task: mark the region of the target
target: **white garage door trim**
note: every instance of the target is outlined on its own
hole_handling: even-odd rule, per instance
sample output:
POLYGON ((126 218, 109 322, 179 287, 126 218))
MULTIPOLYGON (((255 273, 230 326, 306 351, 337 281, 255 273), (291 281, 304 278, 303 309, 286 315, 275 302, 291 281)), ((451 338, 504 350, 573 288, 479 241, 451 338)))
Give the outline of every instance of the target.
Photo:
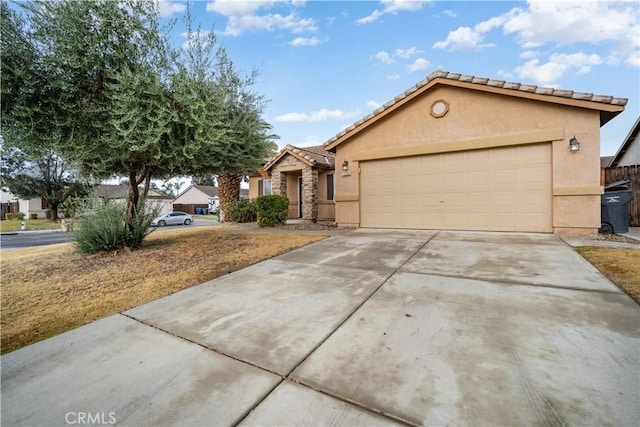
POLYGON ((386 159, 363 161, 360 165, 360 199, 361 227, 404 228, 466 230, 552 232, 552 202, 551 143, 545 143, 386 159))

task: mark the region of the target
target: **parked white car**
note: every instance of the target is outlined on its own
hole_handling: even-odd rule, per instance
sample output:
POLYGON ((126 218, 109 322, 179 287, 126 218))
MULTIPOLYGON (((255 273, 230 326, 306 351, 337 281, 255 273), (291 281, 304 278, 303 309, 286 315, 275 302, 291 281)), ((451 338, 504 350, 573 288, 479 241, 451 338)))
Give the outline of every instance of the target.
POLYGON ((168 225, 190 225, 194 220, 193 216, 187 213, 178 211, 174 211, 160 216, 154 219, 151 224, 153 226, 160 226, 160 227, 168 225))

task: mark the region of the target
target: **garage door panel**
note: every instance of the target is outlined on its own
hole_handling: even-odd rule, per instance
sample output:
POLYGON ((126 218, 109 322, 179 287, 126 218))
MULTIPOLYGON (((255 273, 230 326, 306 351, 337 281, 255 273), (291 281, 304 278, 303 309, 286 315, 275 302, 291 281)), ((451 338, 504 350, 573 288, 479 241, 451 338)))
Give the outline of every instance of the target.
POLYGON ((551 213, 551 144, 532 145, 449 153, 384 160, 365 161, 361 163, 361 226, 368 227, 489 230, 500 231, 529 231, 552 232, 551 213))

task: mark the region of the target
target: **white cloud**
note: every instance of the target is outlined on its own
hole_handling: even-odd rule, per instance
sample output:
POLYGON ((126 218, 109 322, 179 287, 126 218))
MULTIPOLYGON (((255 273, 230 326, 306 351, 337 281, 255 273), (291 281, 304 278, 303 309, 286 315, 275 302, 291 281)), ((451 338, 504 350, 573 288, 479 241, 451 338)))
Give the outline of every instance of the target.
POLYGON ((293 13, 286 15, 268 13, 266 14, 258 14, 260 9, 269 9, 279 4, 290 4, 296 7, 303 6, 306 2, 299 0, 292 1, 284 0, 267 1, 263 0, 215 0, 207 3, 206 10, 220 14, 228 18, 226 27, 224 34, 233 36, 237 36, 248 31, 261 31, 285 30, 294 33, 309 32, 313 32, 317 30, 316 22, 311 18, 302 18, 293 13))
POLYGON ((285 16, 278 14, 270 14, 266 15, 255 15, 233 16, 228 18, 227 26, 224 33, 233 36, 237 36, 247 31, 258 31, 260 30, 271 31, 276 29, 287 30, 294 33, 309 32, 317 31, 317 27, 314 20, 310 18, 302 19, 292 14, 285 16))
POLYGON ((592 66, 601 64, 603 62, 600 56, 594 54, 588 55, 582 52, 571 54, 552 54, 549 58, 547 62, 541 64, 539 59, 532 59, 514 70, 518 77, 523 80, 532 81, 541 85, 555 87, 558 80, 562 78, 565 73, 572 71, 581 74, 589 72, 592 66))
POLYGON ((610 45, 612 58, 620 57, 630 64, 637 64, 640 46, 640 24, 637 18, 637 2, 631 1, 614 2, 610 1, 568 1, 528 0, 526 7, 515 8, 506 13, 479 23, 473 27, 460 27, 450 32, 445 40, 438 41, 432 46, 436 48, 455 50, 473 50, 494 45, 484 43, 485 34, 500 27, 505 34, 513 34, 523 49, 530 50, 549 44, 555 47, 584 43, 596 45, 606 43, 610 45))
POLYGON ((488 43, 481 43, 484 39, 484 34, 500 26, 513 14, 515 10, 511 11, 498 17, 494 17, 479 23, 472 28, 464 26, 449 32, 447 39, 434 43, 433 48, 442 49, 449 49, 453 51, 458 50, 473 50, 488 47, 492 47, 495 45, 488 43))
POLYGON ((563 44, 612 42, 630 48, 640 46, 640 26, 637 19, 637 2, 579 1, 565 1, 553 2, 537 0, 529 0, 527 10, 521 10, 504 23, 504 32, 508 34, 515 33, 524 47, 535 47, 549 42, 563 44))
POLYGON ((373 110, 374 110, 380 107, 382 105, 377 102, 373 100, 371 100, 366 103, 367 107, 373 110))
POLYGON ((361 114, 359 111, 345 112, 339 109, 331 110, 324 108, 311 113, 300 113, 296 112, 286 113, 275 118, 276 121, 281 122, 315 122, 331 120, 338 120, 351 118, 361 114))
POLYGON ((640 50, 636 50, 633 52, 627 57, 626 62, 627 63, 634 66, 639 67, 640 67, 640 50))
POLYGON ((520 57, 520 58, 527 59, 535 58, 541 56, 541 52, 533 50, 528 50, 521 52, 520 57))
POLYGON ((211 12, 215 12, 225 16, 238 16, 252 14, 261 8, 266 7, 266 8, 271 7, 277 2, 273 1, 249 0, 250 1, 234 0, 214 0, 206 4, 206 11, 211 12))
POLYGON ((444 13, 444 14, 452 18, 456 18, 457 16, 457 15, 454 11, 450 10, 446 10, 442 12, 444 13))
POLYGON ((300 47, 315 46, 321 43, 322 43, 322 41, 316 37, 309 38, 299 37, 297 38, 296 38, 290 42, 288 44, 294 47, 300 47))
POLYGON ((409 59, 409 58, 418 54, 423 53, 423 51, 418 49, 415 47, 410 47, 412 48, 404 49, 396 49, 394 54, 401 58, 405 59, 409 59))
POLYGON ((413 72, 422 70, 426 69, 430 66, 430 62, 424 58, 418 58, 411 64, 407 67, 408 72, 413 72))
POLYGON ((392 64, 396 62, 389 53, 388 53, 384 51, 380 51, 371 57, 379 61, 380 63, 387 64, 392 64))
POLYGON ((186 4, 180 2, 168 0, 156 0, 157 2, 159 13, 162 18, 171 16, 175 13, 183 13, 186 9, 186 4))
POLYGON ((383 0, 379 3, 384 7, 375 10, 369 15, 363 18, 357 20, 357 24, 365 24, 374 22, 382 16, 386 14, 396 14, 400 11, 416 11, 421 9, 429 1, 417 0, 383 0))
POLYGON ((395 81, 400 79, 402 77, 398 74, 392 74, 394 75, 389 75, 386 77, 388 80, 395 81))
POLYGON ((446 40, 434 43, 433 48, 440 49, 445 49, 449 48, 452 50, 468 50, 476 48, 482 39, 482 35, 476 31, 469 27, 459 27, 458 29, 449 32, 446 40))

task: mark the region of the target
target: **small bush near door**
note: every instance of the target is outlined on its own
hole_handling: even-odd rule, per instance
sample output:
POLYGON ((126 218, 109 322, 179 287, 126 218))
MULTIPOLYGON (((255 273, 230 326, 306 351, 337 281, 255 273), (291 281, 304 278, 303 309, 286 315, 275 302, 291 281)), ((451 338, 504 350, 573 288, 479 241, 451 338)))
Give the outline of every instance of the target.
POLYGON ((289 210, 289 201, 287 197, 282 195, 267 195, 263 196, 259 196, 255 201, 257 209, 257 224, 261 227, 268 227, 286 223, 289 210))
POLYGON ((21 212, 18 212, 19 213, 15 214, 15 217, 14 218, 21 221, 24 220, 25 214, 21 212))
POLYGON ((30 218, 31 220, 35 220, 38 219, 38 214, 36 213, 30 213, 30 218))
POLYGON ((256 206, 254 202, 250 200, 237 200, 232 203, 229 208, 227 215, 230 221, 240 223, 255 222, 257 217, 256 206))

